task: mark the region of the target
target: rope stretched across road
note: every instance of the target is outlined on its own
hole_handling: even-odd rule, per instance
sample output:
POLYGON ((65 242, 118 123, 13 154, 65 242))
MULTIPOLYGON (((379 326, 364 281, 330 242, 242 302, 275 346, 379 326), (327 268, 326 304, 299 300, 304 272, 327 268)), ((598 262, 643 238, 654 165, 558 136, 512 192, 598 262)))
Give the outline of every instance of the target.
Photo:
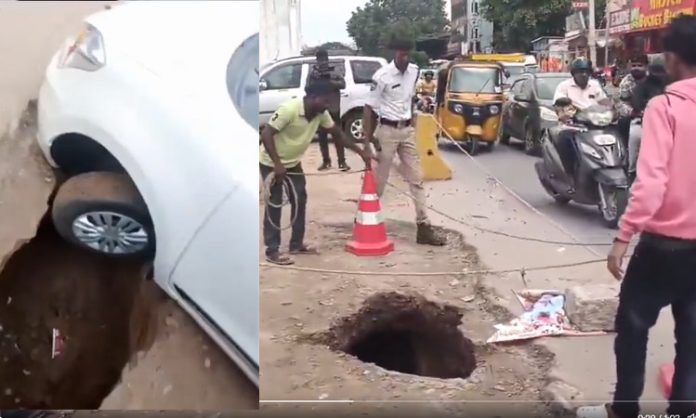
POLYGON ((327 274, 366 276, 418 276, 422 277, 441 276, 498 275, 512 273, 520 273, 524 276, 526 272, 535 271, 542 271, 582 266, 606 262, 605 258, 593 259, 576 262, 551 265, 493 270, 470 270, 454 271, 432 272, 402 272, 380 271, 365 271, 328 269, 297 266, 296 265, 284 266, 267 263, 258 263, 262 267, 274 268, 327 274))

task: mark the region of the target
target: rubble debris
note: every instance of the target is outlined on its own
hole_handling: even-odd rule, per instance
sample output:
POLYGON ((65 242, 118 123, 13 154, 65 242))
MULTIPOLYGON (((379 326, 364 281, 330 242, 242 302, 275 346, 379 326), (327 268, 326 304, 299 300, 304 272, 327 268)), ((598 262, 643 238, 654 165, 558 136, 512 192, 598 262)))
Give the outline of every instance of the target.
POLYGON ((584 332, 607 331, 613 331, 615 318, 618 306, 618 285, 614 284, 599 284, 572 287, 566 290, 566 310, 571 323, 579 330, 584 332))

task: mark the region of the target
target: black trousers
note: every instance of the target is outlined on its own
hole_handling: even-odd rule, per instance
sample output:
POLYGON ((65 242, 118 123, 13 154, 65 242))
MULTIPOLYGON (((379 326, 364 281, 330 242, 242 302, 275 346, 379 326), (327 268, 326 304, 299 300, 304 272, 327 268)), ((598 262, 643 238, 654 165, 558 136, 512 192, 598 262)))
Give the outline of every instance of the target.
MULTIPOLYGON (((291 216, 296 219, 292 226, 292 230, 290 244, 290 249, 300 249, 304 244, 307 199, 306 180, 301 164, 287 170, 287 177, 294 185, 297 195, 297 201, 292 195, 288 196, 290 200, 291 210, 291 216)), ((271 255, 279 252, 281 241, 281 231, 272 225, 280 226, 281 218, 281 208, 277 207, 273 207, 267 204, 265 210, 263 222, 263 227, 264 243, 266 247, 266 255, 271 255)), ((273 184, 270 190, 270 201, 275 205, 281 205, 283 197, 283 188, 281 184, 273 184)), ((264 179, 273 171, 273 168, 260 164, 260 170, 261 174, 264 179)))
MULTIPOLYGON (((328 133, 324 129, 320 129, 318 135, 319 144, 322 157, 324 163, 331 163, 331 158, 329 152, 329 146, 328 133)), ((334 138, 332 138, 336 149, 338 164, 345 163, 345 150, 343 145, 339 141, 334 138)), ((340 117, 338 113, 331 112, 332 118, 336 124, 340 126, 340 117)))
POLYGON ((574 136, 575 132, 570 130, 560 131, 557 140, 557 149, 562 162, 567 173, 570 178, 574 179, 575 170, 578 160, 578 152, 574 136))
POLYGON ((624 149, 628 149, 628 144, 630 132, 630 127, 632 118, 630 117, 623 116, 618 119, 617 123, 617 127, 619 132, 620 139, 623 141, 624 149))
POLYGON ((696 243, 658 236, 644 233, 630 261, 621 287, 617 317, 615 346, 617 381, 612 409, 620 418, 636 418, 639 413, 639 400, 644 388, 646 355, 649 329, 656 323, 661 308, 671 305, 675 325, 675 372, 667 414, 684 417, 696 413, 696 243))

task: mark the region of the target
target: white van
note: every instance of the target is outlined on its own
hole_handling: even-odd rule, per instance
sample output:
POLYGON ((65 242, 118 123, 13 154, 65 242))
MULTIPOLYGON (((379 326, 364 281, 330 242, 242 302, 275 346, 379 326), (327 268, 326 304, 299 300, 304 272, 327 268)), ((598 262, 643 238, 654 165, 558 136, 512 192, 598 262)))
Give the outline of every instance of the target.
MULTIPOLYGON (((372 77, 376 71, 388 63, 384 58, 361 56, 330 56, 329 61, 338 73, 343 75, 346 83, 346 88, 341 91, 341 123, 344 130, 353 140, 362 140, 362 117, 363 107, 369 94, 372 77)), ((310 71, 316 60, 314 56, 304 56, 284 59, 268 64, 260 69, 259 80, 259 122, 262 127, 282 103, 292 98, 302 97, 310 71)))

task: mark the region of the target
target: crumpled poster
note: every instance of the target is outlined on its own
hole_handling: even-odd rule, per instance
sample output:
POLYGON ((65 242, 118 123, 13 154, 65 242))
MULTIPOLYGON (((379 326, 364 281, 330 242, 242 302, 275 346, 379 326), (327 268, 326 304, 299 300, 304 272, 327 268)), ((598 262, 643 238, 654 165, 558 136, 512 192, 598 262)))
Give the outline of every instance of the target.
POLYGON ((495 324, 496 333, 488 339, 487 343, 495 343, 524 340, 547 336, 569 335, 573 336, 586 335, 604 335, 606 332, 581 332, 574 328, 566 315, 564 307, 565 301, 565 296, 563 292, 556 290, 537 290, 527 289, 513 292, 525 311, 520 316, 505 324, 495 324))

